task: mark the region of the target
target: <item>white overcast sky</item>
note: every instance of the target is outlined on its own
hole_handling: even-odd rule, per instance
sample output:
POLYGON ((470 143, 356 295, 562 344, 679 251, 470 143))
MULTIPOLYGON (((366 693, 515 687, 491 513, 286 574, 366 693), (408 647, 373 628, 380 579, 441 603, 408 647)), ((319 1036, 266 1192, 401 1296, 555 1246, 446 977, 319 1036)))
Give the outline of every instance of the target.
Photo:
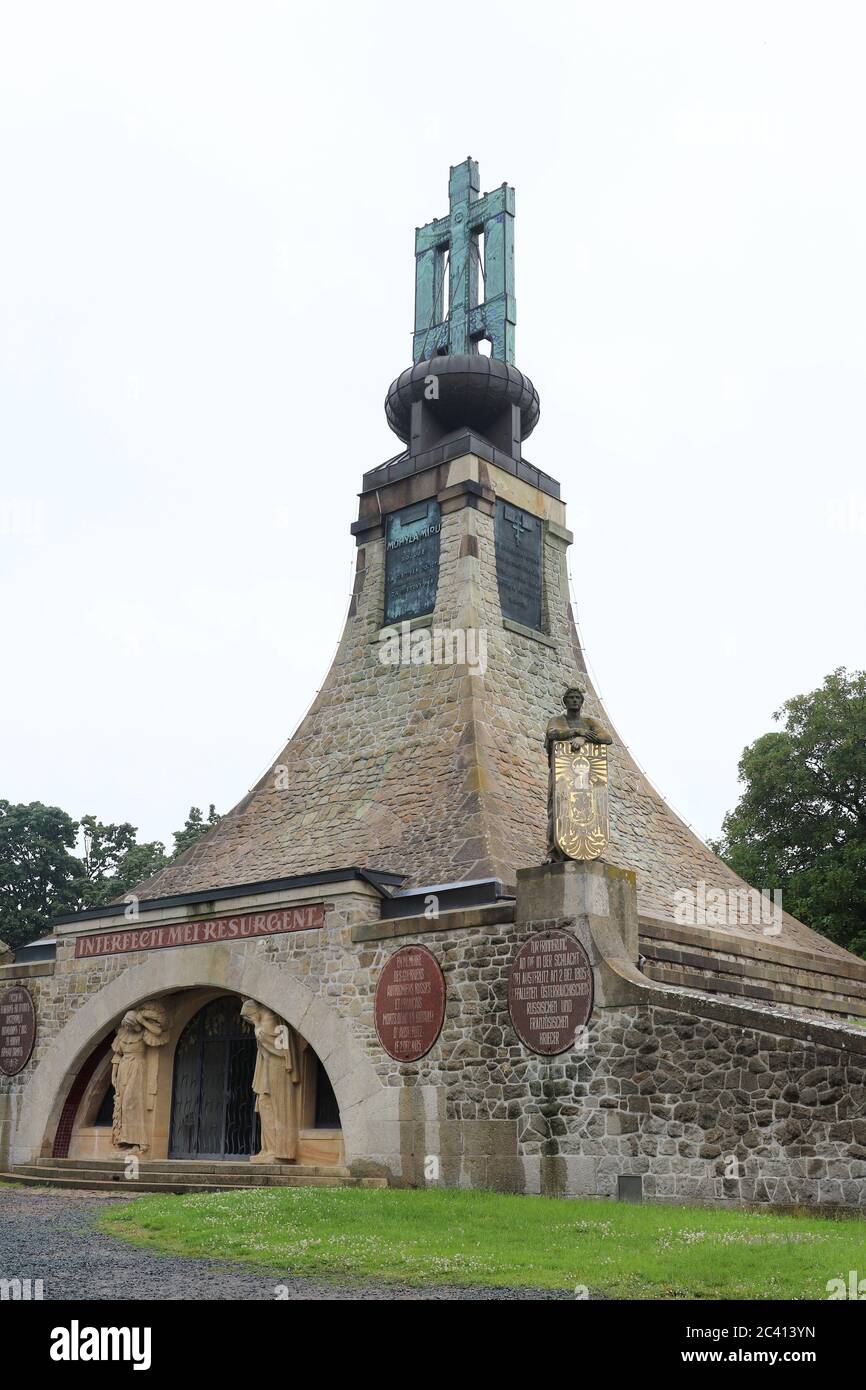
POLYGON ((531 461, 560 479, 576 538, 570 562, 582 636, 610 716, 655 784, 703 836, 715 834, 738 794, 736 760, 785 698, 814 688, 834 666, 865 667, 864 554, 866 547, 866 187, 864 173, 866 12, 856 3, 452 3, 67 3, 0 4, 0 577, 3 676, 0 796, 136 823, 143 837, 168 839, 193 802, 227 810, 260 775, 304 713, 332 659, 350 592, 360 474, 398 450, 381 410, 386 385, 411 359, 414 227, 447 211, 448 167, 470 155, 480 161, 482 191, 507 181, 516 187, 517 359, 541 391, 542 421, 526 448, 531 461))

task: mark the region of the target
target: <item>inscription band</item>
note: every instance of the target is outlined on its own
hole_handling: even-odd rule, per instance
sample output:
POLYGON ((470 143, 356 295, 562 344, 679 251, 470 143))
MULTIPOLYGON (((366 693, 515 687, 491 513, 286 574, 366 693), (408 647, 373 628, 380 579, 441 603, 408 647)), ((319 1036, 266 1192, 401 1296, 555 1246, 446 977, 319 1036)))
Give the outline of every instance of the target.
POLYGON ((75 958, 89 958, 134 951, 159 949, 187 945, 209 944, 319 928, 324 924, 324 903, 316 903, 276 911, 245 914, 149 928, 141 928, 78 936, 75 942, 75 958))

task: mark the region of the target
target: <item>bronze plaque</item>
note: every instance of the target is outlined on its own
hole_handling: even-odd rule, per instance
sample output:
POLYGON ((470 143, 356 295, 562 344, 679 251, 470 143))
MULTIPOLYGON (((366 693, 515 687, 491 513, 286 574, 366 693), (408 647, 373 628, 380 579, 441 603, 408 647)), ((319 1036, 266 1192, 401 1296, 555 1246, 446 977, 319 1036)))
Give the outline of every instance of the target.
POLYGON ((435 606, 438 586, 441 522, 441 513, 438 501, 429 499, 392 513, 386 518, 386 560, 384 626, 433 612, 435 606))
POLYGON ((516 621, 534 630, 540 630, 542 617, 542 524, 540 519, 505 501, 497 498, 495 517, 495 548, 498 585, 503 617, 516 621))
POLYGON ((584 948, 576 938, 561 930, 536 933, 520 946, 509 976, 508 999, 510 1017, 518 1037, 533 1052, 544 1055, 555 1055, 574 1049, 577 1032, 587 1023, 592 1011, 594 989, 592 967, 584 948))
POLYGON ((374 1015, 377 1034, 384 1050, 395 1060, 406 1062, 417 1061, 430 1051, 439 1036, 445 1017, 445 980, 437 960, 427 948, 416 944, 398 949, 387 961, 381 972, 376 991, 374 1015))
POLYGON ((19 1073, 27 1063, 32 1053, 36 1035, 36 1015, 32 997, 25 987, 14 987, 0 991, 0 1071, 9 1076, 19 1073))

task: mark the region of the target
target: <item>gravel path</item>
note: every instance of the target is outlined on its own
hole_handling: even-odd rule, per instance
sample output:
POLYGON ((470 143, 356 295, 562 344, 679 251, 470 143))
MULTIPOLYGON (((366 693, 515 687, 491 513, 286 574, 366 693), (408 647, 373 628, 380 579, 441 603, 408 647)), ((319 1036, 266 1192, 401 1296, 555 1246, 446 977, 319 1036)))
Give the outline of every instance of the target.
POLYGON ((248 1266, 212 1260, 158 1254, 132 1246, 96 1231, 94 1225, 105 1202, 129 1199, 100 1197, 84 1191, 0 1187, 0 1278, 42 1279, 45 1300, 274 1300, 276 1285, 287 1287, 289 1299, 320 1300, 479 1300, 568 1298, 568 1293, 543 1290, 484 1288, 415 1288, 367 1283, 350 1287, 337 1286, 248 1266))

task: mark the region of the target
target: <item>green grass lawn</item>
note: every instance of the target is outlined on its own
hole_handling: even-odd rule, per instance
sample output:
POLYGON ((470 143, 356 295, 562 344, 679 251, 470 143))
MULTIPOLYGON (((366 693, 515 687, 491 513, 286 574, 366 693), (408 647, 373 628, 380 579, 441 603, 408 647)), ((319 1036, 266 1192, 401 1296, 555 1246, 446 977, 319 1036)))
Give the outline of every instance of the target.
POLYGON ((253 1262, 288 1275, 347 1281, 367 1279, 418 1284, 525 1286, 573 1291, 582 1284, 594 1295, 622 1298, 827 1299, 826 1282, 856 1269, 866 1278, 866 1222, 860 1220, 611 1203, 600 1200, 568 1200, 455 1190, 272 1188, 187 1196, 147 1196, 111 1208, 100 1217, 100 1228, 114 1236, 163 1252, 253 1262))

